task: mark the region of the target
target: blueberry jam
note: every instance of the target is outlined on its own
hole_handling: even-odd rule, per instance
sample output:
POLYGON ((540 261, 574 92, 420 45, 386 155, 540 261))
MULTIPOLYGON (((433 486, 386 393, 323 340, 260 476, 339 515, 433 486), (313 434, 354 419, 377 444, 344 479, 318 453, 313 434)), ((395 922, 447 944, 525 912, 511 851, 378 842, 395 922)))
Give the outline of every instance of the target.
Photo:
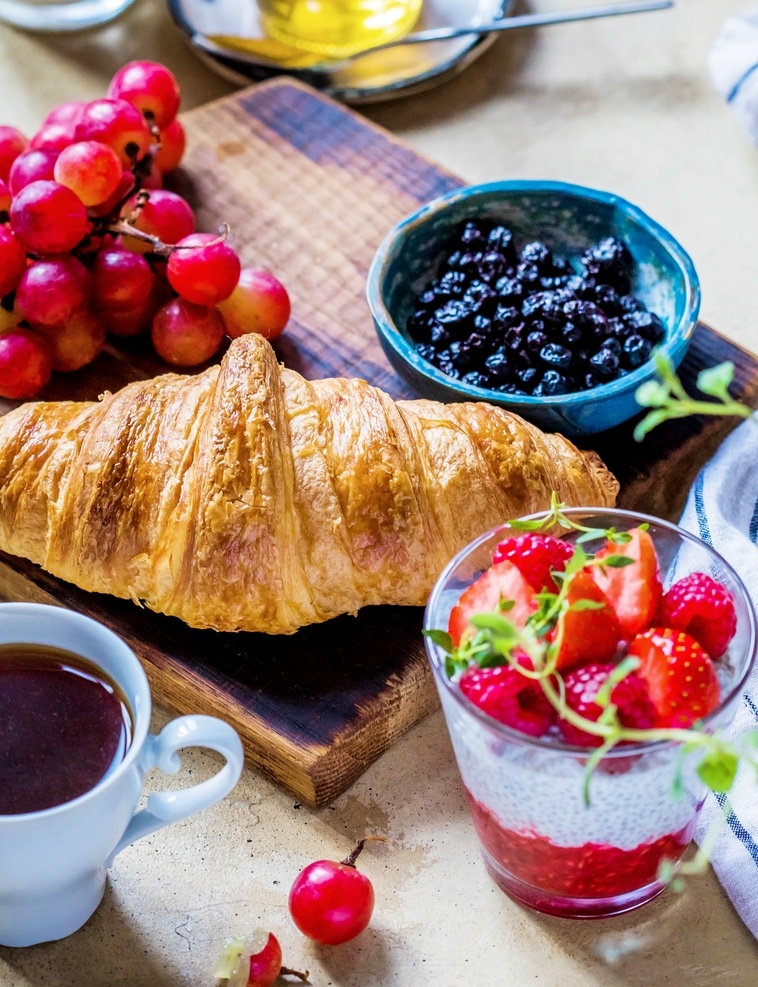
POLYGON ((583 391, 625 376, 649 360, 652 350, 665 337, 664 323, 630 292, 635 261, 624 244, 611 236, 588 248, 574 267, 569 260, 555 256, 545 244, 535 240, 518 247, 510 230, 500 224, 468 221, 448 243, 437 276, 417 297, 407 327, 420 356, 449 377, 504 394, 550 397, 583 391))

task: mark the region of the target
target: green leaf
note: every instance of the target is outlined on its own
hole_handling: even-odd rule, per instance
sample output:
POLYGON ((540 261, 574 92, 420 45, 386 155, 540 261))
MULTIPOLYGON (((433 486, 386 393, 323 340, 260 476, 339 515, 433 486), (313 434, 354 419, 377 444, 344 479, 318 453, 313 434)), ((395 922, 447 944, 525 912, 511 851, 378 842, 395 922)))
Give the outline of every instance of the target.
POLYGON ((594 529, 589 529, 576 539, 576 544, 583 544, 589 541, 603 539, 607 536, 606 529, 596 528, 594 529))
POLYGON ((697 387, 701 392, 727 402, 730 398, 728 390, 734 379, 735 369, 733 362, 727 361, 701 371, 697 379, 697 387))
POLYGON ((571 604, 568 609, 571 611, 579 612, 591 610, 601 610, 607 608, 607 603, 585 599, 580 599, 571 604))
POLYGON ((622 568, 634 563, 636 561, 632 557, 613 554, 603 558, 601 562, 601 566, 609 566, 613 568, 622 568))
POLYGON ((521 531, 528 531, 539 530, 545 526, 550 520, 549 516, 541 519, 523 520, 513 520, 508 522, 508 527, 521 531))
POLYGON ((515 605, 515 600, 506 600, 502 599, 499 601, 498 608, 499 612, 503 613, 512 610, 515 605))
POLYGON ((654 380, 649 380, 640 385, 635 392, 635 398, 638 404, 644 407, 651 407, 656 408, 663 407, 669 399, 669 391, 666 386, 654 380))
MULTIPOLYGON (((609 541, 616 544, 626 544, 632 542, 632 535, 624 531, 619 532, 612 528, 606 531, 606 536, 609 541)), ((644 525, 644 529, 647 530, 648 525, 644 525)), ((642 524, 638 528, 643 529, 642 524)))
POLYGON ((470 621, 471 625, 480 630, 488 630, 496 634, 500 637, 510 641, 517 638, 518 632, 512 623, 498 613, 482 613, 471 616, 470 621))
POLYGON ((705 755, 697 767, 697 774, 705 784, 715 792, 728 792, 735 779, 738 767, 738 759, 736 755, 728 750, 716 748, 705 755))
POLYGON ((447 632, 437 629, 423 630, 424 636, 428 637, 430 640, 448 654, 453 651, 453 646, 451 637, 447 632))
POLYGON ((568 561, 564 570, 566 575, 572 575, 582 570, 586 565, 588 561, 588 555, 580 544, 576 544, 572 557, 568 561))
POLYGON ((500 666, 506 663, 505 655, 508 653, 513 642, 503 643, 502 649, 498 650, 497 646, 500 642, 496 640, 493 643, 493 647, 478 656, 476 664, 481 668, 491 668, 500 666))

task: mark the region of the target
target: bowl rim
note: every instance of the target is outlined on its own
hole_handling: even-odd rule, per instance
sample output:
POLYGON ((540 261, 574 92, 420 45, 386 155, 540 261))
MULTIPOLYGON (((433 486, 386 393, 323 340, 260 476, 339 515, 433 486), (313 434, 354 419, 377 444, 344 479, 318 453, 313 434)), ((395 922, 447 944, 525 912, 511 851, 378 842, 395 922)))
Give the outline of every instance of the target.
POLYGON ((492 402, 514 410, 547 408, 558 409, 621 395, 633 390, 650 377, 653 364, 651 358, 625 376, 587 390, 556 396, 511 395, 465 383, 447 376, 417 354, 410 341, 396 324, 385 305, 383 287, 392 249, 401 237, 428 218, 463 200, 500 192, 538 192, 567 194, 618 208, 654 236, 676 261, 683 277, 685 297, 685 307, 679 323, 654 351, 667 356, 677 366, 697 324, 701 299, 699 279, 692 259, 675 237, 640 208, 617 194, 580 185, 551 180, 521 180, 515 179, 468 185, 448 192, 424 204, 393 227, 377 249, 367 275, 366 296, 379 336, 406 363, 434 384, 461 397, 492 402))
MULTIPOLYGON (((613 517, 640 523, 649 523, 665 528, 702 549, 727 571, 741 595, 746 606, 750 634, 744 666, 726 695, 722 697, 717 708, 701 719, 700 724, 706 725, 716 718, 737 699, 755 665, 758 648, 758 617, 747 589, 741 577, 719 552, 700 538, 676 524, 661 518, 639 512, 613 508, 584 506, 563 509, 566 516, 587 514, 613 517)), ((465 696, 444 671, 444 661, 438 659, 443 650, 424 634, 426 653, 436 679, 464 711, 509 743, 526 745, 559 754, 574 757, 581 751, 586 757, 594 748, 571 744, 551 738, 535 737, 516 730, 492 718, 465 696)), ((449 575, 463 559, 500 531, 509 528, 508 521, 489 530, 469 543, 450 560, 437 578, 424 611, 423 630, 432 629, 430 619, 438 597, 449 575)), ((659 740, 651 742, 630 743, 615 747, 606 753, 603 757, 618 758, 661 750, 679 745, 675 740, 659 740)), ((517 519, 526 520, 545 518, 550 512, 540 511, 517 519)))

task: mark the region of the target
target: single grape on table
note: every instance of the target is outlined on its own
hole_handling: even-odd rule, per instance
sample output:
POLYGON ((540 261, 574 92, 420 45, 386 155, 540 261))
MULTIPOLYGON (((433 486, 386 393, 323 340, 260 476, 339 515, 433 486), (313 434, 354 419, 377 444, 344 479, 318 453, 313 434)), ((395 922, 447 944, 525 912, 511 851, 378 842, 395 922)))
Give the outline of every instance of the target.
POLYGON ((214 358, 226 338, 256 331, 274 340, 289 320, 290 302, 284 286, 270 272, 243 266, 227 226, 208 232, 197 231, 194 211, 183 197, 162 185, 182 161, 187 137, 177 115, 181 91, 170 69, 150 61, 133 61, 117 71, 104 97, 90 102, 70 101, 53 108, 30 139, 14 127, 0 125, 0 399, 27 400, 44 388, 53 372, 77 371, 97 358, 109 337, 149 336, 157 355, 174 367, 194 367, 214 358))

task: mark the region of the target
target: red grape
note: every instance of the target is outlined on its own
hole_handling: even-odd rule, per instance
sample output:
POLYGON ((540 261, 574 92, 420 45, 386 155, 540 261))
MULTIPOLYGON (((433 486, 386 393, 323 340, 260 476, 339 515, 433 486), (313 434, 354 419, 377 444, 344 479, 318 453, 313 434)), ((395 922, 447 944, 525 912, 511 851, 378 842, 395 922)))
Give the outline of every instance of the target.
POLYGON ((155 350, 166 362, 183 367, 195 366, 208 360, 218 351, 225 334, 223 320, 215 308, 193 305, 180 297, 171 301, 158 311, 152 322, 151 336, 155 350))
POLYGON ((12 197, 10 190, 5 181, 0 178, 0 214, 9 212, 12 197))
POLYGON ((279 336, 287 324, 291 310, 289 297, 283 285, 269 271, 246 268, 241 271, 238 283, 228 298, 217 304, 224 319, 228 335, 234 338, 255 331, 271 341, 279 336))
POLYGON ((72 249, 83 239, 88 226, 88 218, 83 203, 70 189, 53 181, 36 181, 28 185, 13 198, 10 212, 12 229, 29 250, 44 254, 63 253, 72 249))
POLYGON ((123 201, 128 194, 132 191, 135 186, 135 181, 133 173, 128 170, 124 170, 121 174, 118 186, 108 199, 99 205, 90 208, 91 214, 97 217, 104 216, 109 216, 115 209, 118 204, 123 201))
POLYGON ((301 932, 313 940, 326 945, 339 945, 352 939, 365 929, 369 923, 374 908, 374 892, 370 880, 356 869, 355 862, 367 840, 383 840, 383 838, 370 836, 361 840, 346 860, 339 863, 327 860, 316 861, 303 869, 293 883, 289 897, 289 908, 292 919, 301 932))
MULTIPOLYGON (((149 194, 149 200, 140 211, 133 224, 137 229, 156 237, 166 244, 174 244, 189 235, 194 229, 195 218, 192 209, 181 196, 167 190, 152 190, 149 194)), ((151 246, 133 237, 124 236, 124 246, 128 249, 141 253, 151 249, 151 246)), ((122 211, 122 217, 128 220, 135 208, 137 198, 131 198, 122 211)))
POLYGON ((93 300, 97 306, 107 309, 133 310, 140 307, 153 288, 155 277, 147 263, 141 255, 122 249, 110 248, 99 253, 92 268, 93 282, 93 300))
POLYGON ((71 129, 71 135, 72 141, 74 136, 74 129, 81 119, 84 108, 88 105, 83 101, 71 101, 60 104, 51 111, 43 121, 42 128, 54 124, 68 125, 71 129))
POLYGON ((52 357, 53 369, 62 372, 70 372, 78 370, 92 362, 102 350, 105 340, 105 327, 101 318, 87 309, 80 309, 61 325, 49 328, 42 331, 49 345, 52 357))
POLYGON ((27 266, 26 255, 24 248, 11 230, 6 225, 0 225, 0 298, 4 296, 16 288, 27 266))
POLYGON ((238 255, 227 243, 216 235, 204 233, 194 233, 184 238, 176 244, 177 249, 172 252, 167 265, 167 275, 170 284, 179 295, 196 305, 214 305, 230 296, 239 280, 241 267, 238 255))
POLYGON ((156 160, 164 174, 175 170, 181 162, 186 147, 186 137, 184 129, 177 117, 160 133, 161 145, 156 156, 156 160))
POLYGON ((69 188, 81 199, 85 206, 97 206, 108 200, 120 186, 123 171, 119 158, 112 148, 95 141, 86 141, 72 144, 63 150, 55 163, 54 172, 55 180, 69 188))
POLYGON ((175 117, 179 107, 180 93, 176 79, 169 69, 163 65, 147 61, 134 61, 123 66, 114 76, 108 88, 107 94, 110 98, 124 100, 135 107, 160 129, 167 127, 175 117))
POLYGON ((70 145, 73 140, 74 127, 70 124, 53 123, 42 126, 40 130, 30 139, 29 149, 45 149, 59 152, 70 145))
POLYGON ((151 165, 150 173, 142 180, 142 188, 152 191, 153 190, 159 190, 163 188, 163 180, 161 171, 154 162, 151 165))
POLYGON ((35 328, 54 326, 68 321, 76 311, 84 307, 89 298, 92 281, 90 274, 81 262, 68 253, 34 262, 26 270, 20 280, 16 293, 16 304, 23 317, 35 328))
POLYGON ((16 159, 28 147, 28 142, 25 136, 15 128, 8 126, 0 126, 0 179, 7 182, 8 180, 11 166, 16 159))
POLYGON ((106 326, 106 331, 114 336, 125 337, 134 336, 150 330, 153 319, 160 308, 173 297, 166 284, 154 276, 152 288, 149 293, 144 296, 137 305, 128 309, 100 306, 99 311, 106 326))
POLYGON ((52 359, 48 343, 42 337, 28 329, 17 328, 0 335, 0 397, 16 400, 31 398, 49 381, 52 371, 52 359))
POLYGON ((14 162, 10 170, 8 182, 11 191, 14 196, 32 182, 54 180, 54 167, 58 152, 48 149, 26 150, 14 162))
POLYGON ((150 130, 144 118, 131 104, 122 100, 100 99, 88 103, 82 113, 82 117, 75 130, 75 140, 80 141, 97 141, 111 147, 118 155, 124 167, 131 167, 135 160, 143 157, 149 150, 151 142, 150 130))

